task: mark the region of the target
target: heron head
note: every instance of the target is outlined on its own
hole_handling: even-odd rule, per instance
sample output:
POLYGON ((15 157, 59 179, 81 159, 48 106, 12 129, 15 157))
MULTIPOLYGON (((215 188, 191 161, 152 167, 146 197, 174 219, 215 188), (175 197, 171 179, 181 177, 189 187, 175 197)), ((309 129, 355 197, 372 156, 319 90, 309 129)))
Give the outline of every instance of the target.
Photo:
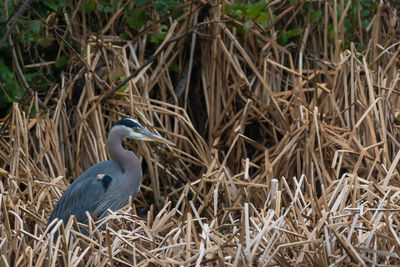
POLYGON ((174 143, 158 135, 151 132, 146 129, 137 121, 133 119, 127 118, 118 121, 113 127, 122 127, 127 131, 124 137, 144 141, 152 141, 166 144, 175 145, 174 143))

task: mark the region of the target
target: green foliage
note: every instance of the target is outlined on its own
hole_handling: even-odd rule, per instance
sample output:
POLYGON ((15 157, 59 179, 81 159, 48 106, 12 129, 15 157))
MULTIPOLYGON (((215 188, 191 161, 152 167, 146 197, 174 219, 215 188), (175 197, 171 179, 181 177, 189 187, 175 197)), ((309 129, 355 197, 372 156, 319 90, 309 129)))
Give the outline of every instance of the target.
MULTIPOLYGON (((24 65, 55 61, 54 65, 46 65, 46 76, 35 72, 44 71, 43 68, 23 70, 26 79, 34 91, 47 91, 50 87, 49 81, 58 81, 60 72, 67 68, 74 50, 79 52, 83 43, 69 33, 66 18, 72 18, 72 12, 78 18, 81 11, 86 20, 85 28, 88 34, 98 34, 103 26, 107 24, 115 11, 122 7, 121 16, 116 19, 111 29, 124 40, 130 40, 145 29, 150 43, 154 44, 154 52, 165 38, 172 21, 189 10, 184 9, 170 17, 166 16, 185 2, 184 0, 124 0, 120 1, 98 0, 70 1, 66 0, 31 1, 30 6, 18 20, 12 34, 15 45, 19 47, 22 69, 24 65), (153 21, 155 17, 162 21, 155 25, 153 21), (154 16, 155 11, 158 15, 154 16)), ((237 28, 238 32, 244 33, 260 26, 267 30, 273 29, 279 44, 285 46, 291 42, 299 42, 304 29, 308 26, 314 35, 324 36, 324 20, 326 4, 333 8, 332 2, 288 0, 281 3, 271 0, 234 0, 232 4, 224 2, 224 14, 241 23, 231 25, 237 28), (279 21, 275 23, 278 15, 279 21)), ((360 31, 365 32, 378 8, 379 2, 375 0, 344 0, 344 7, 350 1, 350 7, 344 19, 344 29, 343 44, 346 49, 353 41, 359 50, 365 48, 364 40, 357 40, 360 31)), ((15 77, 11 57, 11 49, 7 42, 0 49, 0 91, 0 107, 4 107, 15 101, 19 101, 23 95, 23 89, 15 77)), ((7 0, 0 3, 0 10, 6 8, 11 19, 20 7, 19 1, 13 0, 7 0)), ((335 35, 332 18, 332 12, 328 12, 328 46, 333 43, 335 35)), ((170 67, 170 71, 179 72, 179 66, 173 62, 170 67)), ((0 21, 7 23, 5 12, 0 12, 0 21)), ((341 18, 343 10, 339 8, 337 12, 337 21, 341 18)), ((0 27, 0 36, 4 35, 7 27, 0 27)))
POLYGON ((166 15, 167 12, 172 10, 179 6, 182 2, 178 2, 174 0, 152 0, 153 5, 156 11, 162 16, 166 15))
POLYGON ((175 72, 180 73, 181 71, 181 69, 179 65, 174 62, 170 65, 170 70, 171 70, 175 72))
POLYGON ((140 7, 144 6, 147 2, 147 0, 132 0, 130 1, 136 4, 136 6, 140 7))
MULTIPOLYGON (((113 12, 115 7, 112 6, 110 2, 111 1, 107 1, 103 0, 104 1, 99 1, 96 6, 96 10, 100 12, 108 13, 112 13, 113 12)), ((118 1, 113 1, 114 4, 118 3, 116 2, 118 1)))
MULTIPOLYGON (((226 4, 224 8, 225 14, 238 21, 243 23, 243 27, 237 26, 239 31, 246 31, 251 29, 255 22, 259 24, 267 30, 272 22, 274 26, 274 30, 278 33, 278 43, 283 46, 287 45, 292 40, 298 41, 305 27, 310 25, 313 32, 322 35, 324 30, 323 24, 326 4, 319 1, 306 1, 290 0, 288 5, 284 6, 284 10, 275 10, 283 6, 268 0, 250 0, 250 2, 237 0, 231 5, 226 4), (286 16, 291 19, 286 26, 285 17, 280 19, 279 23, 274 23, 276 16, 287 9, 290 4, 292 11, 288 12, 286 16), (295 17, 290 18, 293 14, 294 10, 298 10, 295 17)), ((349 46, 351 42, 356 42, 357 38, 356 34, 360 31, 359 20, 363 31, 370 23, 379 5, 379 1, 372 0, 344 0, 344 7, 351 1, 349 9, 344 18, 344 25, 346 36, 344 36, 344 47, 349 46)), ((328 35, 330 44, 334 39, 333 22, 329 11, 328 30, 328 35)), ((338 21, 339 21, 344 10, 337 9, 338 21)), ((329 1, 328 5, 333 6, 329 1)))
POLYGON ((250 29, 252 25, 252 21, 248 20, 250 21, 246 21, 244 24, 243 29, 246 30, 250 29))
MULTIPOLYGON (((57 53, 53 53, 55 40, 53 33, 45 30, 46 23, 45 20, 51 14, 63 16, 62 10, 64 9, 68 2, 67 0, 46 0, 42 1, 32 1, 28 9, 25 11, 23 16, 19 17, 11 34, 15 46, 22 52, 20 65, 25 80, 34 91, 47 91, 50 87, 49 80, 55 81, 56 79, 50 75, 45 76, 40 74, 34 69, 24 69, 23 65, 27 65, 40 62, 40 59, 47 61, 51 61, 56 60, 57 53)), ((9 46, 7 40, 0 49, 0 117, 4 117, 8 112, 13 102, 20 102, 27 96, 15 73, 11 56, 13 48, 9 46)), ((0 36, 3 37, 7 29, 6 25, 10 26, 15 14, 21 6, 19 1, 8 0, 0 4, 0 9, 4 10, 7 7, 9 21, 5 16, 5 12, 0 12, 0 20, 4 22, 3 26, 0 30, 0 36), (4 7, 3 3, 7 4, 4 7)), ((66 65, 65 56, 57 60, 56 66, 61 67, 66 65)), ((53 74, 57 75, 57 71, 53 74)))
POLYGON ((38 7, 38 11, 41 12, 49 11, 50 10, 58 12, 61 12, 63 8, 67 5, 69 1, 67 0, 42 0, 44 1, 39 1, 44 5, 39 5, 38 7))
POLYGON ((47 6, 49 8, 55 11, 57 11, 58 7, 56 3, 54 2, 56 1, 50 0, 43 0, 43 4, 47 6))
POLYGON ((166 33, 163 33, 159 34, 155 34, 151 35, 150 40, 153 43, 158 44, 162 42, 165 38, 166 37, 166 33))
POLYGON ((85 11, 89 11, 89 12, 97 10, 96 9, 96 5, 97 5, 95 0, 88 0, 90 1, 86 1, 84 5, 85 11))
POLYGON ((230 5, 225 6, 225 13, 230 16, 240 21, 245 21, 244 23, 243 30, 247 30, 251 28, 252 24, 251 21, 255 21, 265 28, 268 28, 268 20, 270 16, 265 9, 266 5, 266 0, 262 0, 260 1, 255 1, 249 4, 237 3, 230 5))
POLYGON ((129 12, 128 11, 127 22, 130 28, 136 31, 139 31, 142 26, 143 26, 145 19, 147 16, 147 12, 142 8, 137 8, 139 9, 134 9, 129 12))
POLYGON ((64 55, 62 55, 57 59, 55 64, 56 68, 61 68, 66 66, 68 62, 68 57, 64 55))
POLYGON ((311 13, 311 22, 314 23, 318 22, 322 17, 323 14, 321 10, 313 10, 311 13))
MULTIPOLYGON (((344 38, 344 49, 350 49, 350 43, 354 42, 357 50, 360 51, 366 47, 362 42, 357 41, 357 35, 359 31, 365 30, 370 23, 379 6, 379 1, 370 0, 358 1, 352 0, 348 0, 344 2, 347 4, 348 1, 351 1, 350 5, 349 10, 344 18, 345 36, 340 36, 340 38, 344 38), (361 21, 361 29, 360 28, 359 21, 361 21), (360 18, 359 15, 359 10, 360 12, 360 18)), ((342 12, 340 9, 338 12, 338 20, 342 17, 342 12)), ((333 28, 330 34, 330 41, 333 41, 333 28)))
MULTIPOLYGON (((6 108, 13 102, 19 101, 22 97, 24 92, 20 85, 14 77, 12 70, 5 64, 2 58, 0 58, 0 108, 2 109, 6 108)), ((25 78, 31 79, 34 78, 30 75, 25 78)))
POLYGON ((300 28, 294 28, 294 29, 283 31, 281 35, 278 39, 278 43, 283 46, 287 44, 290 38, 295 37, 296 37, 300 36, 303 30, 300 28))
POLYGON ((39 41, 43 38, 42 37, 40 34, 41 25, 39 21, 33 21, 32 23, 23 25, 27 28, 23 29, 26 31, 26 35, 24 37, 20 38, 20 41, 24 41, 22 38, 26 38, 25 41, 29 42, 39 41))

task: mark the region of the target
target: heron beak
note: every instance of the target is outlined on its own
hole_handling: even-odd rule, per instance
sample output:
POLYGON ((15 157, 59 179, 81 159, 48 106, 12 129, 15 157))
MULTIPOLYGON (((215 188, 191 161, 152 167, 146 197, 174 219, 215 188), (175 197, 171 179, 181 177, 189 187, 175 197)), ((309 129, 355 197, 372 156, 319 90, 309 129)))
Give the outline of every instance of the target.
POLYGON ((148 141, 152 141, 160 143, 167 144, 175 146, 176 145, 172 142, 164 138, 149 131, 145 129, 144 129, 140 131, 140 135, 141 134, 143 139, 141 140, 148 141))

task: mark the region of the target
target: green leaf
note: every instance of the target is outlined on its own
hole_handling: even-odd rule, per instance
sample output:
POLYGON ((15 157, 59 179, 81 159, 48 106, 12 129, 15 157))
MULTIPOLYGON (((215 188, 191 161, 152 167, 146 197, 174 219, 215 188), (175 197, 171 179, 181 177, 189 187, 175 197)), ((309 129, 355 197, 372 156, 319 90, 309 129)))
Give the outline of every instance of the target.
POLYGON ((106 13, 110 13, 113 12, 113 9, 107 1, 99 1, 97 5, 97 11, 106 13))
POLYGON ((334 28, 332 24, 329 24, 328 27, 328 36, 330 40, 333 40, 334 36, 334 28))
POLYGON ((287 44, 288 40, 287 32, 285 30, 278 39, 277 41, 281 46, 285 46, 287 44))
POLYGON ((370 23, 371 22, 367 20, 363 20, 362 23, 362 29, 366 29, 370 23))
POLYGON ((33 82, 33 79, 39 75, 38 73, 28 73, 24 74, 24 76, 26 80, 28 83, 29 84, 33 82))
POLYGON ((264 21, 269 19, 269 17, 268 13, 264 12, 262 12, 256 19, 257 22, 259 23, 263 23, 264 21))
POLYGON ((123 72, 124 71, 118 70, 114 71, 111 71, 109 74, 110 79, 115 80, 123 81, 126 78, 123 72))
POLYGON ((243 18, 243 11, 241 10, 236 10, 234 11, 233 11, 231 15, 235 18, 239 19, 239 20, 243 18))
POLYGON ((4 64, 4 62, 2 58, 0 58, 0 104, 3 106, 7 105, 7 103, 17 102, 23 95, 24 91, 18 82, 14 79, 14 75, 8 67, 8 66, 4 64))
POLYGON ((268 20, 263 20, 265 21, 261 22, 261 26, 263 26, 266 30, 269 26, 268 20))
POLYGON ((369 10, 363 10, 362 13, 362 17, 369 17, 371 13, 369 10))
POLYGON ((130 37, 128 33, 124 32, 125 33, 121 33, 119 36, 121 39, 126 40, 130 40, 130 37))
POLYGON ((314 23, 318 21, 319 21, 323 14, 321 10, 314 10, 316 11, 312 11, 311 16, 311 22, 314 23))
POLYGON ((159 43, 165 39, 166 35, 166 33, 162 33, 160 34, 155 34, 151 35, 150 42, 155 43, 159 43))
POLYGON ((86 2, 84 6, 85 10, 88 11, 95 11, 96 9, 96 1, 94 0, 90 0, 86 2))
POLYGON ((249 5, 249 6, 246 11, 246 14, 249 18, 254 19, 259 16, 261 12, 264 8, 266 4, 265 0, 262 0, 257 3, 249 5))
POLYGON ((32 23, 34 24, 30 24, 32 25, 30 29, 31 32, 35 33, 39 33, 41 25, 37 22, 32 23))
POLYGON ((268 22, 269 16, 269 14, 265 12, 262 12, 256 19, 257 22, 261 24, 264 28, 268 28, 269 24, 268 22))
POLYGON ((246 21, 244 24, 243 28, 245 31, 250 29, 252 25, 252 21, 246 21))
POLYGON ((288 42, 291 37, 295 37, 300 35, 302 33, 302 29, 300 28, 293 28, 295 29, 288 30, 283 32, 279 38, 278 37, 278 42, 281 46, 285 46, 288 42))
POLYGON ((298 36, 302 33, 302 29, 300 28, 296 28, 286 31, 287 37, 289 38, 293 37, 298 36))
POLYGON ((136 6, 140 7, 145 5, 147 2, 147 0, 131 0, 132 2, 136 4, 136 6))
POLYGON ((170 70, 180 73, 181 71, 180 67, 179 66, 179 65, 174 62, 170 65, 169 69, 170 67, 170 70))
POLYGON ((56 1, 50 0, 43 0, 43 3, 48 7, 51 9, 54 9, 52 10, 57 11, 58 8, 56 3, 54 2, 56 1))
POLYGON ((56 68, 60 68, 66 66, 68 62, 68 57, 64 55, 61 55, 56 61, 55 66, 56 68))
POLYGON ((144 24, 145 13, 146 15, 145 10, 136 10, 133 15, 127 18, 127 20, 129 27, 135 30, 139 30, 145 23, 144 24))

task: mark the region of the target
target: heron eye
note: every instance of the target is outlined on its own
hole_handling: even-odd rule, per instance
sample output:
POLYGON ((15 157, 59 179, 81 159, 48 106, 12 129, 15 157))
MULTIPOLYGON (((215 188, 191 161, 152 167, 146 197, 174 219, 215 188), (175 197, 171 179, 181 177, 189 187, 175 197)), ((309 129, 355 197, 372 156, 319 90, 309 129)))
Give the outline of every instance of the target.
POLYGON ((134 131, 138 131, 138 128, 136 127, 133 128, 134 131))

